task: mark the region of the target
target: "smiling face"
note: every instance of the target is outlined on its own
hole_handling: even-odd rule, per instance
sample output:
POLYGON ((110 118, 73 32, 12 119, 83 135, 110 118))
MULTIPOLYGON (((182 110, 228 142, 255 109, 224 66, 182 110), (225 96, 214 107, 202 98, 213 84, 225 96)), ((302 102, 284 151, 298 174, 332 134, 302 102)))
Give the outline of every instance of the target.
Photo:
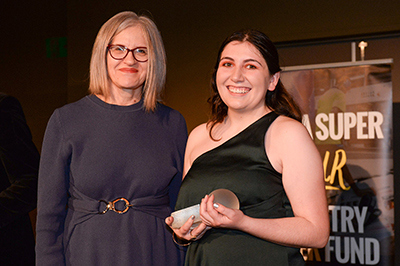
MULTIPOLYGON (((148 62, 137 62, 130 51, 123 60, 117 60, 111 57, 109 51, 107 54, 107 68, 110 81, 110 93, 112 94, 119 93, 120 90, 132 90, 132 93, 140 97, 147 73, 148 66, 148 62)), ((120 45, 132 49, 139 47, 147 47, 147 42, 142 30, 138 25, 133 27, 130 27, 122 31, 113 38, 112 45, 120 45)))
POLYGON ((267 64, 265 60, 254 46, 248 42, 232 41, 226 45, 222 53, 216 76, 216 84, 221 98, 231 111, 234 110, 242 112, 255 110, 264 113, 266 112, 265 96, 268 90, 274 90, 279 78, 279 72, 272 76, 270 75, 267 64))

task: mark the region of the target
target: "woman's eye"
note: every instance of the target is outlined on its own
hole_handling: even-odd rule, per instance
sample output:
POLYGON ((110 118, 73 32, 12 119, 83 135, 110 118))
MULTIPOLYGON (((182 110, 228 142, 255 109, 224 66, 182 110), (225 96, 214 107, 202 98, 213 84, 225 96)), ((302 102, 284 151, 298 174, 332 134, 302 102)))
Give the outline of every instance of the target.
POLYGON ((136 49, 135 53, 143 55, 147 55, 148 51, 147 53, 147 49, 141 48, 137 48, 139 49, 136 49))
POLYGON ((229 62, 225 62, 220 65, 226 67, 231 67, 232 65, 233 64, 229 62))
POLYGON ((125 51, 125 47, 120 46, 117 46, 113 47, 113 50, 120 52, 121 51, 125 51))
POLYGON ((248 69, 257 69, 257 67, 253 65, 246 65, 245 67, 248 69))

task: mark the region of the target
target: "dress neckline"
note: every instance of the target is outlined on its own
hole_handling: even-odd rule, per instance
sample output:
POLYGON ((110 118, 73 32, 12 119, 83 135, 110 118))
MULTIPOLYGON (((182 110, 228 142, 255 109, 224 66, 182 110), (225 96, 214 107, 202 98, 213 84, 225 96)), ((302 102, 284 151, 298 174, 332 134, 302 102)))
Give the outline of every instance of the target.
POLYGON ((272 111, 264 115, 255 121, 253 122, 241 131, 235 135, 219 145, 211 149, 206 151, 200 155, 192 162, 192 166, 190 168, 194 165, 196 161, 202 157, 207 155, 207 154, 219 149, 224 146, 229 145, 229 143, 233 141, 242 135, 253 127, 260 123, 265 119, 275 113, 276 112, 272 111))
POLYGON ((134 104, 126 106, 118 105, 114 104, 110 104, 105 102, 95 95, 93 94, 91 95, 86 96, 90 101, 103 108, 110 110, 124 112, 140 111, 141 110, 144 108, 143 102, 143 98, 138 102, 134 104))

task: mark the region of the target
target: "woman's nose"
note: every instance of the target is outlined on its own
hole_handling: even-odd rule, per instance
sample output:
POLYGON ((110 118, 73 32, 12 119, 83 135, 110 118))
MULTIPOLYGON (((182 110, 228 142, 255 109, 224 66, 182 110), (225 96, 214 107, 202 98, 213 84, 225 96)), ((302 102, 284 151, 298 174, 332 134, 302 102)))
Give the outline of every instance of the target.
POLYGON ((129 51, 127 55, 124 59, 127 64, 132 65, 138 62, 134 56, 133 53, 133 51, 129 51))
POLYGON ((243 77, 242 69, 237 67, 234 68, 234 69, 231 77, 232 81, 236 82, 240 82, 244 80, 244 75, 243 77))

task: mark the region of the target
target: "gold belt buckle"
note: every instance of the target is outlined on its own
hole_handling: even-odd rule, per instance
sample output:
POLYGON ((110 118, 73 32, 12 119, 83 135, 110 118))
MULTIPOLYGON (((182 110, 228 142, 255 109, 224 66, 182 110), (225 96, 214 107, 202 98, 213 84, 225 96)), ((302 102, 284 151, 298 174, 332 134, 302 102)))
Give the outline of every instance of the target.
POLYGON ((106 204, 106 208, 102 211, 99 211, 99 214, 104 214, 109 210, 111 210, 119 214, 123 214, 127 212, 130 207, 132 207, 128 200, 122 197, 120 198, 113 200, 115 201, 110 201, 108 202, 104 200, 99 200, 99 202, 102 202, 106 204), (125 202, 125 208, 122 210, 120 210, 116 209, 116 203, 118 202, 121 201, 125 202))

